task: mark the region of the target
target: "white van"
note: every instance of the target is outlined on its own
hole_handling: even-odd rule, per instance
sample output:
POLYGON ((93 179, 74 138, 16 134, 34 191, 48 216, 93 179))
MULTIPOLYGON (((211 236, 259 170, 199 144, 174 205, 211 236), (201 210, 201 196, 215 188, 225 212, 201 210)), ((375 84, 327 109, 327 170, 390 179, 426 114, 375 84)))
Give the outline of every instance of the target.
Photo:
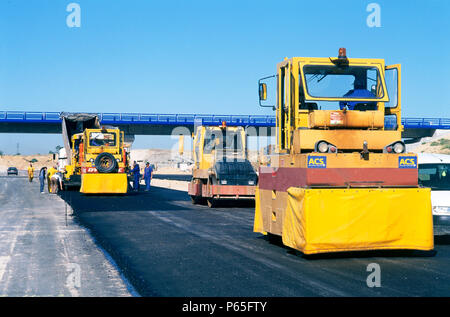
POLYGON ((418 154, 419 185, 431 188, 432 210, 434 224, 441 225, 450 225, 450 155, 427 153, 418 154))

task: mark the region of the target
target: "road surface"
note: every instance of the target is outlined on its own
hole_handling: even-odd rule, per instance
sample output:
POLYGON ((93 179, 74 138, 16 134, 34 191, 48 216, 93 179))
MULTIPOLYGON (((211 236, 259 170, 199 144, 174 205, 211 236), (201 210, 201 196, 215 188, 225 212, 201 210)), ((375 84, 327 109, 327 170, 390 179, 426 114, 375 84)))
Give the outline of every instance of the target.
POLYGON ((85 228, 79 226, 69 215, 66 219, 66 204, 57 195, 39 194, 39 184, 35 179, 33 183, 29 183, 25 177, 5 176, 0 176, 0 296, 12 296, 17 297, 34 296, 127 296, 134 295, 133 288, 125 283, 117 270, 95 243, 85 228))
POLYGON ((431 257, 426 253, 388 251, 345 254, 313 257, 305 257, 300 253, 271 242, 263 235, 252 232, 253 220, 253 206, 243 205, 238 207, 224 206, 214 209, 204 206, 192 205, 186 192, 154 187, 150 191, 135 193, 125 196, 84 196, 77 192, 68 192, 61 195, 73 207, 77 220, 89 229, 100 245, 110 253, 128 279, 142 296, 236 296, 240 297, 279 296, 450 296, 450 235, 436 237, 435 242, 436 255, 431 257), (380 267, 380 287, 369 287, 367 281, 374 281, 372 273, 373 262, 380 267))

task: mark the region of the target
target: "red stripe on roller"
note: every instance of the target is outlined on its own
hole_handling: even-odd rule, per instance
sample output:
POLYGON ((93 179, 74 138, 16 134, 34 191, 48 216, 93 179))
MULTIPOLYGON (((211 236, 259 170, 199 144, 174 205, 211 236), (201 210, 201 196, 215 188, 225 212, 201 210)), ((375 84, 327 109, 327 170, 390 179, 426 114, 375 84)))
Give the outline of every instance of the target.
POLYGON ((304 168, 271 168, 265 167, 260 169, 259 180, 259 188, 267 190, 287 191, 289 187, 323 186, 328 187, 344 187, 349 186, 356 187, 373 186, 377 185, 386 186, 418 186, 418 169, 378 168, 328 168, 324 169, 304 168))

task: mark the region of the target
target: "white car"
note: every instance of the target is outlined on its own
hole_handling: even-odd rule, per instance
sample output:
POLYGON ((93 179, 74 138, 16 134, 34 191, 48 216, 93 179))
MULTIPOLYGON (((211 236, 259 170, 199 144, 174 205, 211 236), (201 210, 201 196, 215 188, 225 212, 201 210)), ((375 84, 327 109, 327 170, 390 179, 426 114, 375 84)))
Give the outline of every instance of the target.
POLYGON ((435 225, 446 225, 450 226, 450 155, 425 153, 418 154, 419 185, 431 188, 431 197, 432 203, 433 221, 435 225))

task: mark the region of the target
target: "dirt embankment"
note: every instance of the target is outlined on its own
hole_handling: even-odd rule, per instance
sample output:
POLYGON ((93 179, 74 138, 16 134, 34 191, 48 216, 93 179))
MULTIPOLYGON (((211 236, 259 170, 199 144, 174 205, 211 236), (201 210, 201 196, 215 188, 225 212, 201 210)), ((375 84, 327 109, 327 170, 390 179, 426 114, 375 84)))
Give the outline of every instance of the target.
POLYGON ((443 133, 445 134, 440 134, 431 138, 428 138, 428 140, 424 139, 416 146, 410 150, 416 153, 431 153, 450 154, 450 133, 443 133))
POLYGON ((52 166, 56 165, 57 162, 53 160, 53 156, 51 154, 47 155, 31 155, 27 156, 17 155, 6 155, 0 156, 0 172, 6 172, 9 167, 15 167, 19 170, 27 170, 27 169, 31 161, 36 173, 41 168, 45 166, 49 168, 52 166))

